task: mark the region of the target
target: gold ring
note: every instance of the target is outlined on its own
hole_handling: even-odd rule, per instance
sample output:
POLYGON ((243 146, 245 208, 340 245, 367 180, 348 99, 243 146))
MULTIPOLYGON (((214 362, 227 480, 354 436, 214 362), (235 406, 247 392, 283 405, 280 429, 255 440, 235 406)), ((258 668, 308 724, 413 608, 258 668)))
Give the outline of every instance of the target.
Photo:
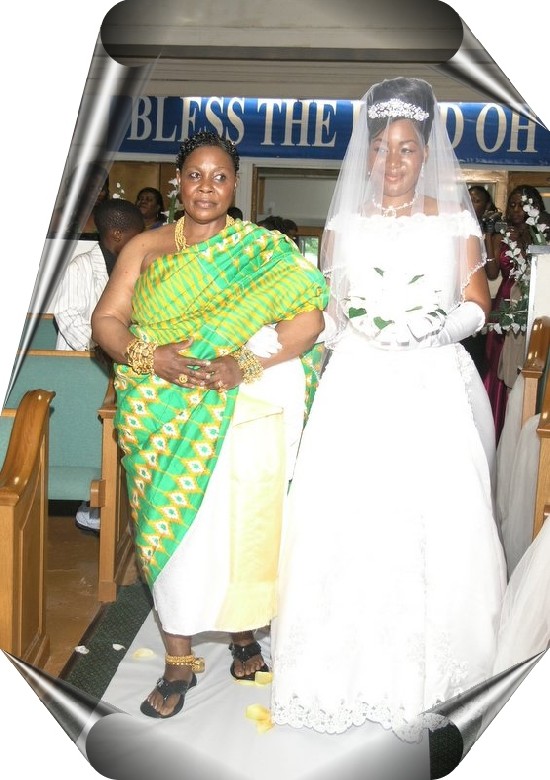
POLYGON ((180 384, 184 384, 187 383, 188 379, 187 375, 183 374, 182 374, 178 377, 178 381, 180 384))
POLYGON ((221 390, 223 389, 224 391, 225 387, 224 382, 221 380, 220 379, 217 383, 217 387, 221 390))

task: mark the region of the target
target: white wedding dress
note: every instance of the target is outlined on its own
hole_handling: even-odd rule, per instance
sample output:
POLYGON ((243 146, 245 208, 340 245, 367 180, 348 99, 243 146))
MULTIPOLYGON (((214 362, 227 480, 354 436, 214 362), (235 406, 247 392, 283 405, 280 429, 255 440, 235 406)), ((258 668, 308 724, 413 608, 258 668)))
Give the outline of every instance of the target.
POLYGON ((455 284, 452 235, 472 233, 469 213, 452 216, 350 217, 345 229, 351 257, 350 296, 361 301, 372 316, 351 319, 323 374, 301 444, 284 523, 280 570, 278 614, 272 625, 272 719, 276 723, 336 734, 372 719, 407 740, 418 739, 423 723, 418 714, 491 676, 495 642, 506 579, 504 558, 493 516, 490 475, 490 443, 481 440, 491 427, 488 399, 470 357, 460 345, 425 348, 381 347, 372 317, 398 321, 404 311, 433 311, 434 304, 446 310, 455 284))

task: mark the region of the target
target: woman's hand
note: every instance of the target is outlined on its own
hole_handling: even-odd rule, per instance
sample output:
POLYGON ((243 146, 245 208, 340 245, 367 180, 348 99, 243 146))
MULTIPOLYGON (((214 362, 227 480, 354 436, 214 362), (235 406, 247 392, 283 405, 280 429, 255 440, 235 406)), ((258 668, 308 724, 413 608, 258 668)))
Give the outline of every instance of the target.
POLYGON ((231 355, 227 355, 208 361, 208 365, 202 366, 189 374, 187 386, 191 387, 196 386, 209 390, 213 389, 219 392, 234 388, 242 382, 243 374, 236 361, 231 355))
POLYGON ((180 342, 158 346, 154 353, 154 370, 156 375, 172 383, 188 387, 193 385, 187 380, 194 372, 196 366, 205 369, 210 365, 210 360, 201 360, 193 356, 185 354, 185 350, 189 348, 193 342, 193 338, 180 342))
POLYGON ((221 392, 234 387, 242 382, 242 372, 234 358, 229 355, 210 360, 201 360, 185 354, 185 350, 189 348, 192 343, 192 339, 182 342, 160 346, 155 350, 154 359, 155 373, 162 378, 180 386, 188 388, 198 387, 207 390, 213 389, 221 392))

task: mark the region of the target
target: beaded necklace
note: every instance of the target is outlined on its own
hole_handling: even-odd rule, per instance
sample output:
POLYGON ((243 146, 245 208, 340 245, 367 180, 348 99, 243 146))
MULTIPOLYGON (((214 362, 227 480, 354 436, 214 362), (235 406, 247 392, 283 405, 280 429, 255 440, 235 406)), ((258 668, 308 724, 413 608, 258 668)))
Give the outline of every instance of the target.
POLYGON ((398 211, 400 211, 410 207, 416 202, 417 198, 417 194, 416 191, 411 201, 402 204, 397 206, 392 205, 388 207, 384 207, 381 203, 377 203, 373 197, 372 202, 376 209, 380 209, 381 215, 385 217, 395 217, 398 211))

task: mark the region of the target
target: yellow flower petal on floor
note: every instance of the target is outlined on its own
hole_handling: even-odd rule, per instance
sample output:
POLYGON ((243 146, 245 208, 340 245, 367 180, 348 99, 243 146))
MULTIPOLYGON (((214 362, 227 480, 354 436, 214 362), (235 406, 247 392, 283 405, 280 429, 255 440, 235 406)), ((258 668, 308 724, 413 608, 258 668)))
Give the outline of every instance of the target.
POLYGON ((270 710, 266 707, 262 705, 258 704, 252 704, 247 706, 246 711, 246 717, 253 720, 264 720, 270 718, 270 710))
POLYGON ((270 710, 265 706, 258 704, 251 704, 246 709, 246 717, 256 722, 256 726, 259 733, 264 733, 273 727, 270 710))
POLYGON ((261 686, 271 684, 273 677, 273 673, 268 671, 269 672, 261 671, 256 671, 255 676, 254 683, 261 686))
POLYGON ((271 720, 267 720, 257 721, 256 726, 258 733, 264 733, 272 728, 273 728, 273 724, 271 720))
POLYGON ((146 648, 139 648, 133 653, 132 657, 138 660, 152 658, 156 656, 156 654, 153 650, 146 648))

